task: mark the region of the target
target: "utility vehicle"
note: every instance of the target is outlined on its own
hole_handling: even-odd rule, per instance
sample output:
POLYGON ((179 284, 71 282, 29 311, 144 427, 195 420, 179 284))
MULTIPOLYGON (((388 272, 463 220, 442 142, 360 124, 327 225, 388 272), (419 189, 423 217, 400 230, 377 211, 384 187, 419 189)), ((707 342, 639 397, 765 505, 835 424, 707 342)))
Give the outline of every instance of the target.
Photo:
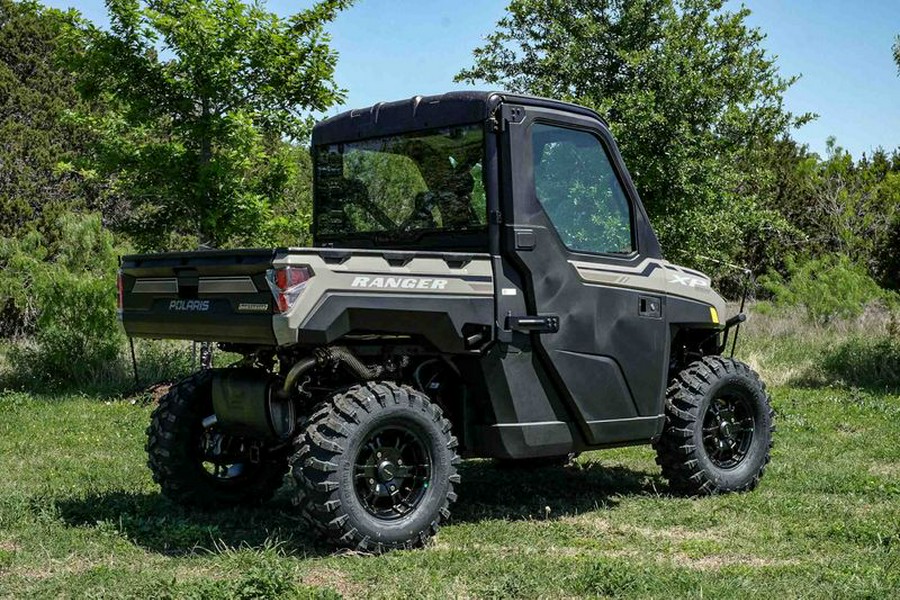
POLYGON ((725 304, 702 273, 665 262, 645 211, 604 119, 589 109, 553 100, 503 93, 459 92, 381 104, 327 118, 314 128, 311 145, 314 168, 313 247, 150 254, 123 257, 119 281, 121 318, 129 336, 210 341, 245 357, 230 368, 204 369, 174 386, 156 407, 148 433, 149 466, 164 494, 179 504, 211 508, 270 499, 289 469, 296 483, 298 508, 312 526, 338 545, 374 552, 423 545, 449 517, 449 507, 457 498, 460 458, 486 457, 509 461, 559 461, 584 450, 648 443, 655 446, 662 471, 674 490, 693 495, 749 490, 757 484, 769 459, 773 416, 763 383, 749 367, 723 355, 730 330, 743 320, 742 314, 725 321, 725 304))

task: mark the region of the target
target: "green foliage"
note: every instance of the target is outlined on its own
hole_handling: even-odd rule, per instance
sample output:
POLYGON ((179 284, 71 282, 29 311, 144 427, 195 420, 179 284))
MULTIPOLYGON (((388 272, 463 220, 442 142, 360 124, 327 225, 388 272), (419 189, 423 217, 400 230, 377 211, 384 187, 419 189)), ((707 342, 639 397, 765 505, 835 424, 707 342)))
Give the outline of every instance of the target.
POLYGON ((258 230, 246 232, 232 240, 232 245, 238 247, 261 246, 300 247, 312 245, 310 230, 312 219, 312 159, 306 146, 283 144, 278 152, 269 157, 269 166, 278 165, 278 172, 282 175, 270 183, 270 195, 272 199, 266 219, 258 230))
POLYGON ((17 347, 11 355, 12 367, 20 379, 46 383, 61 382, 79 383, 93 380, 117 358, 122 346, 123 334, 116 321, 116 285, 117 251, 111 234, 102 225, 98 215, 67 214, 57 222, 61 247, 57 254, 49 254, 38 231, 33 231, 19 239, 5 237, 0 243, 0 261, 4 265, 0 277, 0 300, 11 304, 27 319, 23 325, 34 334, 29 344, 17 347))
POLYGON ((868 304, 878 300, 893 301, 893 296, 883 291, 864 269, 843 255, 826 255, 820 258, 798 261, 790 258, 786 260, 787 277, 775 272, 760 278, 761 286, 774 296, 775 306, 803 306, 809 321, 819 324, 826 324, 835 319, 851 319, 860 316, 868 304))
POLYGON ((274 562, 270 553, 260 553, 269 560, 255 560, 241 572, 239 576, 223 580, 210 579, 179 586, 169 595, 161 596, 165 598, 195 600, 261 600, 283 598, 299 598, 329 600, 339 599, 341 596, 329 590, 318 590, 296 585, 293 580, 293 570, 283 562, 274 562))
POLYGON ((111 110, 99 117, 81 114, 79 121, 100 138, 96 154, 84 160, 100 177, 113 179, 106 200, 105 215, 114 226, 130 234, 141 249, 195 247, 197 243, 218 247, 254 240, 257 232, 276 237, 296 228, 282 221, 291 215, 277 204, 284 191, 298 188, 294 180, 305 175, 297 170, 292 143, 303 139, 309 128, 308 110, 324 111, 344 97, 332 80, 336 58, 322 27, 351 2, 344 0, 324 0, 286 19, 264 10, 263 3, 245 4, 239 0, 109 0, 110 29, 80 22, 69 32, 75 48, 84 48, 68 54, 68 63, 78 76, 84 97, 103 101, 111 110))
POLYGON ((881 285, 900 287, 900 282, 896 281, 896 270, 891 264, 893 253, 890 249, 896 244, 895 232, 900 222, 900 152, 888 153, 879 149, 857 161, 832 139, 828 139, 826 156, 822 158, 792 143, 782 156, 777 203, 781 212, 797 229, 796 243, 809 255, 822 256, 834 253, 843 255, 863 266, 881 285))
POLYGON ((821 366, 824 372, 843 385, 861 388, 900 391, 900 331, 895 331, 893 336, 874 337, 866 336, 854 337, 842 343, 832 350, 824 354, 821 366))
POLYGON ((893 46, 893 53, 894 59, 897 64, 898 68, 898 72, 900 72, 900 35, 898 35, 895 42, 893 46))
POLYGON ((900 208, 895 213, 894 217, 885 234, 886 243, 877 250, 877 263, 881 277, 880 278, 883 285, 893 290, 900 291, 900 208))
MULTIPOLYGON (((803 307, 774 306, 768 303, 755 303, 748 307, 748 325, 742 328, 737 348, 738 355, 763 374, 767 384, 771 386, 789 385, 802 387, 861 390, 878 393, 900 393, 900 372, 897 367, 900 350, 900 313, 897 309, 878 304, 870 304, 860 316, 849 319, 833 318, 826 327, 810 322, 803 307)), ((900 411, 900 404, 896 404, 896 410, 900 411)))
POLYGON ((86 114, 93 114, 94 108, 80 99, 72 76, 57 66, 55 59, 67 18, 62 12, 43 8, 37 3, 0 0, 0 237, 19 236, 23 230, 34 228, 42 234, 46 247, 53 248, 57 243, 56 221, 65 211, 90 204, 99 192, 98 186, 88 184, 82 174, 69 167, 72 160, 88 151, 91 139, 86 129, 65 119, 65 111, 74 107, 86 114))
POLYGON ((608 119, 668 257, 682 263, 697 264, 699 255, 740 262, 789 228, 785 220, 767 206, 766 183, 774 177, 769 156, 776 140, 786 136, 792 126, 810 117, 796 118, 783 108, 782 96, 795 79, 782 79, 773 59, 762 48, 763 33, 746 25, 748 10, 727 11, 721 0, 590 0, 573 4, 562 0, 512 0, 496 31, 487 36, 486 45, 474 51, 475 65, 459 73, 457 80, 501 85, 512 90, 567 99, 595 108, 608 119))
POLYGON ((537 196, 566 246, 573 249, 591 252, 628 254, 633 250, 630 213, 624 193, 602 147, 595 137, 587 133, 550 126, 536 125, 533 130, 533 145, 536 156, 534 174, 537 196))

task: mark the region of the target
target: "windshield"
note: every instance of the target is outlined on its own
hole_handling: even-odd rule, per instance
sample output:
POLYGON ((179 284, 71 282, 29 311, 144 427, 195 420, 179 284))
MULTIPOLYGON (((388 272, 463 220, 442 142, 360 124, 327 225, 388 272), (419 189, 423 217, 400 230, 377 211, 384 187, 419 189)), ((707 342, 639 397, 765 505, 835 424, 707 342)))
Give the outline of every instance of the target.
POLYGON ((317 147, 316 165, 316 236, 321 239, 352 234, 383 234, 387 237, 398 238, 413 236, 422 232, 462 232, 485 229, 487 212, 482 176, 483 128, 480 124, 317 147))

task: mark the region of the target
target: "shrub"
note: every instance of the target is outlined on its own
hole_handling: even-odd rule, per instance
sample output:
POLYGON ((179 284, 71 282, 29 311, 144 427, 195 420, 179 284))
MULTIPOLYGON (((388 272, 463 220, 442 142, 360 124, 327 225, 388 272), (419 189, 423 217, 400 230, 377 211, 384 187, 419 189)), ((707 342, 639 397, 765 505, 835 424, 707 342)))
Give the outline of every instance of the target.
POLYGON ((116 320, 116 283, 117 253, 112 234, 103 228, 98 215, 69 213, 58 221, 60 240, 59 251, 51 257, 38 232, 31 232, 17 239, 4 239, 0 244, 0 260, 5 265, 0 277, 0 298, 22 315, 23 329, 32 335, 27 343, 14 346, 11 350, 10 360, 16 379, 50 383, 66 382, 79 383, 93 381, 116 360, 123 345, 124 336, 116 320))
POLYGON ((860 316, 867 305, 875 302, 896 303, 895 295, 881 289, 863 268, 844 256, 828 255, 798 263, 795 259, 786 259, 787 277, 774 272, 760 278, 760 285, 772 294, 774 306, 803 306, 809 320, 817 324, 826 324, 835 319, 852 319, 860 316))
POLYGON ((821 366, 826 375, 835 383, 861 388, 877 390, 900 390, 900 338, 892 335, 874 338, 853 338, 842 343, 823 357, 821 366))

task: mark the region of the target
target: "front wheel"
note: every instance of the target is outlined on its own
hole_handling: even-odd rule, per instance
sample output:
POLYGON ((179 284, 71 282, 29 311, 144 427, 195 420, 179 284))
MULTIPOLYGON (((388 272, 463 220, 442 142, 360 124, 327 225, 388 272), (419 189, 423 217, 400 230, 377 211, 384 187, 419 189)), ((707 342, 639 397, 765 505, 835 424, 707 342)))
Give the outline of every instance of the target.
POLYGON ((742 362, 717 356, 709 356, 691 364, 672 381, 667 393, 665 426, 662 434, 656 443, 657 463, 675 491, 699 495, 745 491, 755 488, 769 463, 774 427, 774 415, 763 383, 755 372, 742 362))
POLYGON ((449 506, 456 498, 454 487, 460 480, 455 467, 461 461, 456 452, 457 440, 451 433, 451 426, 438 407, 415 389, 386 382, 355 385, 318 406, 306 423, 292 467, 298 490, 297 503, 311 526, 335 544, 372 553, 424 545, 449 515, 449 506))

